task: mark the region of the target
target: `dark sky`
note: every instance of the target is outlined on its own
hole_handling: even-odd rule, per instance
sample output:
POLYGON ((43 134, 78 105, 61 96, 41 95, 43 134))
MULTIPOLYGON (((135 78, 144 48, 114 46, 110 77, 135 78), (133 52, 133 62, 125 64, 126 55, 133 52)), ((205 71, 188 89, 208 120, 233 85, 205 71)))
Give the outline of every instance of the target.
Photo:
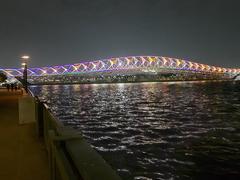
POLYGON ((240 5, 239 0, 0 0, 0 67, 16 67, 20 66, 19 57, 24 53, 28 54, 32 57, 30 67, 73 63, 77 63, 83 60, 89 60, 112 57, 138 55, 155 55, 175 57, 195 60, 197 62, 229 67, 240 67, 240 5))

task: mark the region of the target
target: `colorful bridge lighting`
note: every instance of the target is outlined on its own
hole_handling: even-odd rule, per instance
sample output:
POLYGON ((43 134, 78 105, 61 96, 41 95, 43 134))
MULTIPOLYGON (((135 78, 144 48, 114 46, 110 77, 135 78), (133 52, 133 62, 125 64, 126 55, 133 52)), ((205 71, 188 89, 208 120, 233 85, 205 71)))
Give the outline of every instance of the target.
MULTIPOLYGON (((131 71, 131 70, 135 71, 144 72, 155 70, 159 72, 164 69, 165 70, 181 70, 194 72, 211 73, 224 73, 233 76, 240 74, 240 69, 225 68, 212 66, 204 64, 197 63, 180 59, 166 57, 156 56, 131 56, 129 57, 123 57, 106 59, 94 61, 90 61, 74 64, 58 66, 47 67, 33 68, 28 68, 28 76, 44 76, 57 75, 78 74, 96 72, 115 71, 126 70, 131 71)), ((24 71, 20 68, 11 69, 13 68, 6 69, 0 68, 0 72, 1 71, 5 72, 8 76, 22 76, 24 71)))

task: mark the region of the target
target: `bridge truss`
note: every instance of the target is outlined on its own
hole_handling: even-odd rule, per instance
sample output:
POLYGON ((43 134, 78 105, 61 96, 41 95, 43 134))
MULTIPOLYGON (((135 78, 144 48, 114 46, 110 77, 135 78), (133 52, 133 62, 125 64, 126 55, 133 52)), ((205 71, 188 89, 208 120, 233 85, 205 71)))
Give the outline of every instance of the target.
MULTIPOLYGON (((59 75, 78 74, 96 72, 104 72, 111 71, 115 72, 125 70, 131 71, 146 72, 162 72, 160 71, 165 70, 175 71, 182 70, 191 72, 206 73, 229 74, 227 75, 234 76, 240 74, 240 69, 225 68, 207 65, 193 62, 181 59, 157 56, 133 56, 129 57, 124 57, 105 59, 104 60, 88 61, 80 63, 57 66, 46 67, 34 68, 28 68, 28 76, 42 76, 59 75)), ((9 76, 13 77, 18 77, 23 75, 23 71, 21 68, 13 69, 1 69, 0 67, 0 71, 5 72, 9 76)))

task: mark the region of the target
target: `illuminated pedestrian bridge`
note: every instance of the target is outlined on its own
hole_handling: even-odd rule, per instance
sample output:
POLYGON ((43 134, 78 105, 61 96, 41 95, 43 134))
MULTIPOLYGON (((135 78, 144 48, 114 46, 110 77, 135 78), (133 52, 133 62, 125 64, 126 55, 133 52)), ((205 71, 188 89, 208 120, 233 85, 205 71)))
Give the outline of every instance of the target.
MULTIPOLYGON (((132 56, 130 57, 124 57, 105 59, 101 60, 89 61, 73 64, 54 66, 49 67, 29 68, 28 73, 30 80, 37 81, 46 81, 43 79, 47 79, 51 82, 57 82, 68 81, 70 77, 70 82, 77 81, 94 81, 98 80, 100 81, 104 79, 109 78, 113 81, 113 78, 132 81, 137 80, 144 81, 144 79, 149 81, 153 78, 154 81, 161 80, 181 80, 204 79, 230 79, 236 77, 240 74, 240 69, 226 68, 208 65, 180 59, 166 57, 154 56, 132 56)), ((23 71, 21 68, 13 69, 1 69, 0 67, 0 71, 4 72, 9 76, 20 77, 23 75, 23 71)))

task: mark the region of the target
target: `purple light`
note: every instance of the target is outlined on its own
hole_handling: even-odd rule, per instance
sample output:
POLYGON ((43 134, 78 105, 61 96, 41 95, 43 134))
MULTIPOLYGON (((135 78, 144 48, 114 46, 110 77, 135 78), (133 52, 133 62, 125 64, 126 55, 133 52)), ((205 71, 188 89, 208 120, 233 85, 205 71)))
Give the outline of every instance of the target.
MULTIPOLYGON (((135 70, 142 71, 147 71, 153 69, 151 68, 158 69, 156 68, 162 69, 183 70, 195 72, 209 72, 220 73, 225 72, 231 75, 232 74, 240 74, 240 69, 221 68, 202 64, 179 59, 166 57, 156 56, 132 56, 128 57, 123 57, 106 59, 102 60, 92 61, 87 61, 82 63, 62 65, 58 66, 47 67, 35 68, 28 68, 28 76, 43 76, 58 75, 75 74, 96 72, 117 71, 124 70, 137 71, 135 70), (191 66, 191 68, 188 67, 191 66)), ((9 76, 22 76, 23 70, 19 68, 17 69, 1 69, 0 67, 0 71, 4 72, 9 76)))

